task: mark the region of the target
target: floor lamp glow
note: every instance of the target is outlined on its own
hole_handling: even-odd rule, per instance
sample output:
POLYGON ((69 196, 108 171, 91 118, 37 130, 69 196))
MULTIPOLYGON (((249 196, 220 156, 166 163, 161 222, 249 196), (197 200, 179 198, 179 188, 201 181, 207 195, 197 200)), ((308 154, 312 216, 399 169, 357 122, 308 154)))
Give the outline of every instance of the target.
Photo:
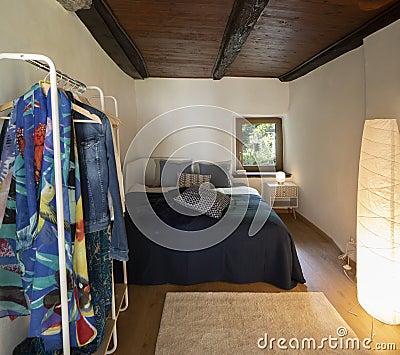
POLYGON ((357 289, 358 301, 365 310, 375 318, 385 323, 393 325, 400 324, 400 139, 399 122, 395 119, 373 119, 365 121, 361 149, 359 168, 357 212, 357 289))

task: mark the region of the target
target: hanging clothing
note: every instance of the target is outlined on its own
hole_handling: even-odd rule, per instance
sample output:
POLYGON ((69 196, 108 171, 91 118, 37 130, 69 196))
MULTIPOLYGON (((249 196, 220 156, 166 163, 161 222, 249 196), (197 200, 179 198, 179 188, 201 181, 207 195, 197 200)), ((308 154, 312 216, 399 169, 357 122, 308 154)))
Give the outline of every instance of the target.
POLYGON ((2 223, 0 230, 0 317, 10 316, 14 317, 19 316, 29 315, 29 311, 23 291, 20 268, 16 253, 16 228, 15 181, 12 176, 15 154, 14 146, 15 138, 15 114, 12 113, 10 120, 3 123, 2 131, 0 137, 1 156, 0 171, 1 182, 0 183, 0 188, 2 223))
MULTIPOLYGON (((7 178, 10 172, 10 165, 13 169, 13 165, 15 160, 15 156, 14 143, 11 137, 8 135, 8 144, 5 144, 6 135, 10 125, 9 125, 11 119, 2 121, 2 125, 0 135, 0 183, 0 220, 1 222, 4 216, 7 197, 9 188, 3 187, 7 178), (3 164, 3 158, 5 159, 3 164)), ((15 129, 14 131, 14 138, 15 136, 15 129)))
MULTIPOLYGON (((20 214, 17 205, 17 235, 21 248, 19 255, 22 272, 25 295, 29 301, 31 314, 29 332, 29 337, 42 337, 46 351, 62 348, 61 318, 58 253, 58 238, 54 180, 55 182, 52 118, 51 113, 51 92, 46 98, 40 86, 36 85, 23 97, 31 99, 24 102, 27 106, 17 105, 17 131, 22 123, 24 144, 18 144, 17 153, 19 160, 17 186, 17 201, 26 201, 29 208, 29 224, 27 224, 27 214, 20 214), (45 137, 43 141, 42 160, 37 154, 33 164, 28 163, 28 158, 38 152, 34 139, 29 134, 37 133, 28 124, 34 122, 42 123, 43 116, 48 118, 45 127, 45 137), (26 118, 28 122, 20 122, 19 116, 26 118), (40 106, 40 111, 29 109, 40 106), (36 201, 36 212, 32 207, 36 201), (29 103, 38 102, 36 107, 29 103), (34 117, 37 112, 39 117, 34 117)), ((71 220, 68 186, 68 177, 70 173, 71 133, 71 104, 64 94, 59 92, 60 145, 62 174, 62 189, 64 205, 64 219, 69 318, 70 322, 70 342, 72 347, 79 347, 90 343, 96 336, 96 331, 87 270, 83 223, 79 181, 79 168, 75 170, 75 199, 76 207, 73 212, 76 220, 75 248, 72 247, 71 220)), ((77 158, 75 154, 74 161, 77 167, 77 158)))
POLYGON ((12 178, 15 160, 15 127, 16 123, 15 114, 12 113, 9 121, 4 121, 3 123, 1 135, 1 145, 2 153, 1 151, 0 174, 0 227, 1 225, 5 214, 8 195, 12 178))
MULTIPOLYGON (((64 353, 62 349, 52 350, 46 350, 45 348, 43 339, 39 337, 34 338, 28 338, 23 341, 15 347, 13 351, 13 355, 63 355, 64 353)), ((70 355, 84 355, 87 354, 79 348, 70 348, 70 355)))
MULTIPOLYGON (((42 338, 37 337, 35 338, 28 338, 24 340, 14 348, 13 353, 13 355, 63 355, 63 351, 62 349, 58 350, 48 351, 45 350, 44 343, 42 338)), ((74 354, 72 351, 70 355, 74 354)))
POLYGON ((46 97, 43 92, 39 84, 36 84, 24 95, 17 101, 14 110, 16 110, 16 143, 14 176, 16 181, 16 206, 18 213, 16 222, 17 236, 17 251, 23 250, 31 247, 33 242, 36 237, 38 216, 39 198, 38 190, 40 178, 40 173, 42 161, 47 119, 46 97))
MULTIPOLYGON (((110 225, 110 214, 108 200, 108 192, 111 195, 114 214, 114 221, 112 227, 110 257, 114 259, 124 261, 128 260, 128 246, 117 174, 113 140, 112 136, 110 123, 104 113, 90 106, 73 99, 73 95, 69 93, 69 97, 78 105, 101 118, 102 124, 98 124, 76 123, 76 135, 79 157, 81 168, 83 204, 85 224, 85 231, 88 233, 104 230, 110 225)), ((85 117, 79 113, 74 113, 74 118, 81 119, 85 119, 85 117)))
MULTIPOLYGON (((15 101, 9 126, 0 136, 0 146, 4 147, 1 153, 0 176, 0 316, 30 315, 29 337, 14 350, 26 353, 58 354, 62 346, 60 285, 58 254, 58 234, 55 186, 53 131, 51 104, 51 92, 46 96, 39 84, 35 84, 30 90, 15 101), (12 288, 14 298, 10 298, 6 291, 12 288)), ((74 103, 101 117, 102 124, 78 124, 74 131, 71 118, 71 99, 64 93, 58 90, 60 139, 61 181, 63 198, 67 285, 70 343, 73 353, 94 353, 103 341, 106 319, 111 309, 112 287, 112 258, 119 260, 128 260, 128 248, 114 150, 114 144, 110 122, 103 113, 90 106, 78 102, 74 103), (112 222, 109 204, 110 195, 114 219, 112 222)), ((86 119, 81 114, 75 113, 77 119, 86 119)))
POLYGON ((91 293, 95 316, 97 332, 98 332, 96 339, 94 341, 82 348, 82 351, 89 353, 94 353, 101 344, 104 338, 104 333, 107 316, 109 315, 111 309, 112 289, 112 261, 109 254, 110 248, 110 240, 111 238, 110 227, 103 230, 85 234, 86 242, 88 266, 91 293))

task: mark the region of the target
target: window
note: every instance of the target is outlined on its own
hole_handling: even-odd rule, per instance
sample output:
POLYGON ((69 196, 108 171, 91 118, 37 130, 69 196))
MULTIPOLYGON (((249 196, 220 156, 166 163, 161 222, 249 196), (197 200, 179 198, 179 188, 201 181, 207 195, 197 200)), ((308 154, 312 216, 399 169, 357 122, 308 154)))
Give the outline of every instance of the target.
POLYGON ((237 169, 244 169, 250 172, 259 172, 278 171, 283 170, 283 149, 282 126, 281 118, 273 117, 275 118, 238 118, 236 128, 236 156, 239 163, 237 169))

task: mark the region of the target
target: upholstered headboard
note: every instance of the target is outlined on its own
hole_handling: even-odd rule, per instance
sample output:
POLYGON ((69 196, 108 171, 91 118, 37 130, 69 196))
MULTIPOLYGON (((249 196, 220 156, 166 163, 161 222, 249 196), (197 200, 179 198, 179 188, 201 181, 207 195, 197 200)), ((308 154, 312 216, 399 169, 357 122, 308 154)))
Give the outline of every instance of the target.
MULTIPOLYGON (((125 193, 131 190, 135 184, 145 185, 148 186, 152 186, 155 179, 156 169, 156 159, 163 159, 168 160, 168 157, 152 157, 150 158, 139 158, 133 161, 125 162, 123 171, 124 179, 124 185, 125 193)), ((189 158, 175 158, 174 156, 173 160, 192 160, 189 158)))
MULTIPOLYGON (((130 191, 135 184, 145 185, 151 180, 151 176, 146 179, 146 165, 151 165, 150 159, 146 158, 140 158, 130 162, 126 162, 124 166, 123 172, 124 180, 124 186, 125 192, 130 191)), ((153 175, 155 171, 155 167, 154 165, 153 173, 153 175)), ((149 174, 151 170, 148 168, 149 174)), ((152 179, 154 180, 154 174, 152 179)), ((154 160, 153 163, 154 164, 154 160)))
POLYGON ((228 187, 232 186, 231 163, 230 161, 211 162, 202 160, 200 161, 194 161, 190 158, 178 157, 152 157, 150 158, 139 158, 133 161, 125 162, 124 169, 124 187, 125 193, 139 189, 144 191, 145 187, 162 188, 164 189, 172 186, 176 188, 179 175, 183 172, 209 175, 211 179, 210 181, 215 187, 220 188, 228 187))

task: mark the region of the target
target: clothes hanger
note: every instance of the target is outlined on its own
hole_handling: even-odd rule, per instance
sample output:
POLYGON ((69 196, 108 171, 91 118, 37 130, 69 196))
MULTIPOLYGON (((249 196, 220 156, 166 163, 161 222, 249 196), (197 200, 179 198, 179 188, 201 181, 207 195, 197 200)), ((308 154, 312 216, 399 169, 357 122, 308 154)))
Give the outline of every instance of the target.
MULTIPOLYGON (((4 104, 0 105, 0 112, 5 111, 11 109, 12 109, 13 105, 13 101, 10 101, 4 104)), ((7 120, 11 118, 8 116, 0 116, 0 119, 7 120)))
POLYGON ((91 123, 95 122, 99 124, 102 124, 102 122, 100 118, 95 114, 91 113, 87 110, 73 103, 72 104, 72 110, 83 115, 84 116, 90 119, 91 120, 81 119, 74 119, 74 122, 81 123, 91 123))
POLYGON ((48 92, 50 89, 50 83, 43 81, 45 80, 40 80, 42 81, 39 81, 39 85, 40 85, 45 95, 47 96, 48 92))
MULTIPOLYGON (((95 114, 91 113, 87 110, 80 106, 75 104, 73 104, 73 110, 82 114, 84 113, 82 112, 87 112, 94 121, 100 124, 102 124, 102 122, 100 118, 95 114)), ((86 104, 90 106, 93 106, 86 100, 82 99, 83 96, 80 95, 74 92, 75 86, 71 89, 71 91, 75 99, 80 102, 86 104)), ((78 122, 87 123, 89 122, 86 120, 82 120, 74 119, 74 122, 78 122)), ((87 116, 87 114, 84 115, 87 116)))
MULTIPOLYGON (((4 104, 0 105, 0 112, 8 110, 12 108, 13 106, 13 101, 10 101, 4 104)), ((0 119, 6 119, 4 120, 11 118, 7 116, 0 116, 0 119)))
MULTIPOLYGON (((71 109, 78 113, 79 113, 88 118, 89 118, 89 120, 81 119, 74 119, 74 122, 81 123, 91 123, 95 122, 99 124, 102 124, 101 119, 96 115, 91 113, 87 110, 73 103, 71 109)), ((39 82, 45 94, 46 96, 50 88, 50 84, 46 83, 48 82, 42 81, 44 82, 39 82)), ((64 90, 64 89, 60 89, 64 94, 65 96, 66 94, 64 90)))
POLYGON ((10 101, 4 104, 0 105, 0 112, 7 110, 12 108, 13 104, 13 101, 10 101))
POLYGON ((74 97, 79 101, 90 106, 93 106, 86 97, 77 93, 74 93, 74 97))
MULTIPOLYGON (((48 76, 46 76, 44 80, 39 81, 39 83, 42 87, 42 88, 45 92, 46 96, 50 87, 50 83, 47 79, 48 76), (48 88, 47 86, 48 84, 48 88)), ((13 101, 10 101, 2 105, 0 105, 0 112, 10 109, 13 107, 13 101)), ((5 116, 1 116, 0 119, 8 119, 11 117, 5 116)))
POLYGON ((118 126, 122 125, 122 121, 118 118, 111 114, 106 111, 104 112, 109 119, 111 124, 112 124, 113 127, 120 127, 118 126))
MULTIPOLYGON (((98 110, 102 112, 106 115, 110 122, 113 127, 118 127, 122 125, 122 120, 106 111, 105 110, 103 111, 97 108, 98 110)), ((92 106, 94 105, 90 103, 89 99, 83 96, 82 97, 86 102, 88 105, 92 106)), ((97 96, 95 96, 91 98, 100 98, 97 96)))

